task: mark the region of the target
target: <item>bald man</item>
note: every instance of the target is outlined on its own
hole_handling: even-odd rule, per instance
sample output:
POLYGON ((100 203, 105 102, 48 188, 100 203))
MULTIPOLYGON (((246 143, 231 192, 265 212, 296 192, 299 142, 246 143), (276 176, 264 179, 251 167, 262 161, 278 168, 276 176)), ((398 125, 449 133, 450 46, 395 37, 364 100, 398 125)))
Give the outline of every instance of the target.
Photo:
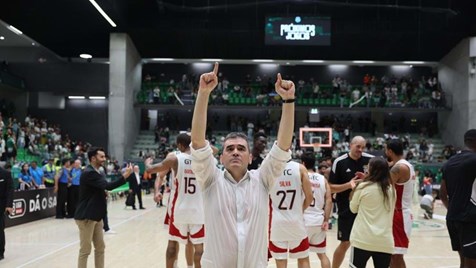
POLYGON ((363 152, 367 141, 361 136, 356 136, 352 139, 349 152, 337 158, 333 163, 329 179, 329 183, 332 193, 337 193, 338 221, 338 240, 341 241, 334 253, 333 258, 332 267, 336 268, 340 267, 347 251, 350 246, 349 238, 350 234, 356 214, 352 213, 349 208, 349 195, 351 191, 360 180, 356 175, 357 172, 367 172, 369 160, 374 156, 363 152))

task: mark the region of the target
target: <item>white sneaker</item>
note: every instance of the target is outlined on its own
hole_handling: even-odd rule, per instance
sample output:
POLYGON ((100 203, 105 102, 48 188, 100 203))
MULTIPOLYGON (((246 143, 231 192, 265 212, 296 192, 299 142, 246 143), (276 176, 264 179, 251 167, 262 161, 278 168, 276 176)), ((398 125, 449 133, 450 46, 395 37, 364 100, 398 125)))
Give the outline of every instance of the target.
POLYGON ((103 232, 106 234, 117 234, 117 232, 113 230, 110 229, 110 230, 103 232))

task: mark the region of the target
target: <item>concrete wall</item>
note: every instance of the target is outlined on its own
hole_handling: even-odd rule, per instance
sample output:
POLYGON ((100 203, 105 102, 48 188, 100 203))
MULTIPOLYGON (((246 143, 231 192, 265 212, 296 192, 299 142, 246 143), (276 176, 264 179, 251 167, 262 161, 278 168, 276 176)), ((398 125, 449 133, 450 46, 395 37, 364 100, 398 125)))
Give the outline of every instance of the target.
POLYGON ((127 34, 117 33, 113 33, 110 37, 110 54, 109 77, 109 114, 108 118, 109 126, 109 154, 121 162, 132 148, 139 132, 140 124, 140 109, 133 108, 134 97, 136 93, 140 89, 141 83, 142 65, 140 56, 131 40, 127 34))
POLYGON ((34 117, 45 119, 51 123, 60 125, 63 135, 68 134, 72 139, 86 141, 94 145, 107 147, 107 137, 108 130, 107 117, 108 109, 107 111, 108 100, 103 101, 81 100, 71 100, 65 99, 69 95, 97 95, 108 96, 108 72, 109 66, 106 64, 92 63, 48 62, 42 64, 37 62, 35 63, 9 63, 9 70, 10 72, 24 79, 28 98, 27 101, 22 103, 23 106, 17 105, 17 118, 23 122, 27 110, 34 117), (64 97, 66 102, 64 108, 42 108, 39 105, 39 98, 40 92, 50 93, 55 96, 64 97))
POLYGON ((470 39, 468 38, 463 40, 448 53, 440 62, 438 69, 438 77, 444 91, 450 93, 453 99, 453 107, 452 111, 444 112, 440 112, 438 123, 441 135, 446 144, 451 144, 463 147, 463 135, 468 129, 476 126, 474 120, 476 112, 476 107, 475 78, 469 76, 470 64, 469 54, 470 50, 470 39))

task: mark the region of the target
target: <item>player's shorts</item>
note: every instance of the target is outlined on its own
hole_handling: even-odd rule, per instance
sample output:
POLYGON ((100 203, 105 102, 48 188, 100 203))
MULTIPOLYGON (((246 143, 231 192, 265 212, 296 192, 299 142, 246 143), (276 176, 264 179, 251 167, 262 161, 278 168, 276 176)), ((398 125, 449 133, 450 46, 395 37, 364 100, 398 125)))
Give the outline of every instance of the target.
POLYGON ((326 231, 322 230, 321 226, 307 226, 306 229, 309 241, 309 250, 310 252, 321 253, 326 253, 326 231))
POLYGON ((288 258, 288 250, 289 252, 289 258, 298 259, 305 258, 309 256, 309 241, 307 237, 300 241, 299 240, 289 241, 269 241, 269 250, 273 258, 279 260, 284 260, 288 258))
POLYGON ((409 212, 405 212, 396 209, 394 213, 393 224, 393 233, 395 249, 394 254, 406 254, 409 246, 409 239, 411 234, 413 219, 413 215, 409 212))
POLYGON ((339 214, 338 221, 338 230, 337 234, 338 236, 338 240, 343 241, 349 241, 350 235, 352 228, 356 215, 354 214, 349 213, 344 215, 339 214))
POLYGON ((464 258, 476 259, 476 223, 470 223, 448 220, 447 222, 447 226, 450 238, 453 251, 461 251, 464 258))
POLYGON ((169 240, 178 242, 186 245, 189 239, 192 244, 204 244, 205 231, 203 223, 198 225, 196 224, 178 224, 170 221, 169 226, 169 240))
POLYGON ((168 230, 169 228, 169 223, 170 219, 168 211, 167 211, 165 215, 164 222, 164 229, 168 230))

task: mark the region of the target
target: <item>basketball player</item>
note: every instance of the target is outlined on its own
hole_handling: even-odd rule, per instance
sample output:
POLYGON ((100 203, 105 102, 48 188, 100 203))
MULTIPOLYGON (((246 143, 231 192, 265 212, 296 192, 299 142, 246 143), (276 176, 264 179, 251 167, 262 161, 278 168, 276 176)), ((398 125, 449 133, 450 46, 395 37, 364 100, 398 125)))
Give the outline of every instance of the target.
POLYGON ((169 232, 169 241, 166 254, 166 262, 167 268, 173 268, 178 254, 178 243, 187 244, 188 240, 194 245, 194 256, 193 261, 196 267, 200 267, 200 260, 203 253, 204 229, 204 219, 201 192, 191 168, 191 160, 189 144, 190 144, 190 137, 187 133, 182 133, 177 136, 177 147, 182 152, 178 154, 171 153, 160 163, 151 166, 152 161, 151 157, 144 162, 148 172, 163 172, 169 170, 173 171, 172 183, 174 186, 171 191, 172 201, 169 205, 170 209, 169 232))
MULTIPOLYGON (((166 171, 157 173, 157 177, 154 186, 155 193, 154 194, 154 202, 158 203, 163 201, 163 195, 160 190, 160 189, 163 184, 168 173, 170 172, 170 182, 174 176, 173 171, 166 171)), ((169 195, 167 199, 167 207, 164 219, 164 228, 169 231, 170 211, 172 207, 171 202, 171 197, 175 192, 173 183, 171 182, 169 195)), ((192 243, 189 240, 185 248, 185 256, 188 267, 193 267, 194 252, 194 248, 192 243)), ((174 268, 177 262, 179 250, 179 244, 175 242, 176 248, 176 258, 174 262, 174 268)), ((176 151, 175 152, 171 152, 168 154, 179 154, 181 151, 176 151)))
POLYGON ((277 179, 282 173, 290 156, 290 150, 294 127, 294 114, 295 87, 293 82, 284 80, 278 74, 275 89, 282 99, 282 114, 276 142, 261 164, 258 169, 248 171, 247 167, 251 162, 252 158, 246 134, 242 133, 231 133, 226 136, 220 161, 225 169, 219 169, 209 144, 205 139, 205 132, 207 125, 207 113, 209 96, 218 83, 218 63, 216 63, 213 72, 202 74, 200 78, 199 87, 192 122, 192 169, 202 189, 205 213, 205 224, 210 231, 205 238, 206 249, 202 258, 202 266, 211 267, 263 268, 267 267, 267 235, 266 231, 269 199, 269 192, 277 179))
POLYGON ((304 223, 303 212, 311 203, 313 199, 311 186, 309 180, 306 168, 302 165, 296 162, 290 161, 286 166, 284 171, 278 179, 270 192, 270 234, 269 249, 272 256, 275 259, 277 268, 283 268, 287 267, 288 250, 289 252, 289 258, 298 259, 298 267, 303 268, 310 267, 309 258, 309 242, 304 223))
POLYGON ((390 268, 402 268, 406 267, 403 255, 407 253, 413 220, 411 209, 415 183, 415 172, 413 166, 403 158, 403 145, 401 141, 397 139, 390 139, 385 146, 385 153, 392 166, 390 172, 392 181, 395 185, 397 196, 394 213, 393 224, 393 232, 395 247, 395 253, 392 255, 390 268))
POLYGON ((443 167, 443 173, 440 196, 444 206, 448 209, 446 218, 446 222, 450 238, 453 251, 458 251, 460 258, 460 267, 476 267, 476 171, 475 167, 476 163, 476 129, 471 129, 464 133, 464 143, 466 148, 450 158, 443 167))
POLYGON ((367 169, 369 160, 374 156, 363 152, 365 148, 366 142, 364 138, 360 136, 355 136, 352 140, 350 146, 350 152, 343 155, 335 159, 330 173, 329 182, 332 193, 337 193, 336 197, 338 212, 338 240, 341 241, 335 250, 333 257, 332 266, 334 268, 339 268, 343 261, 346 252, 350 246, 349 237, 356 215, 351 212, 349 208, 349 196, 352 189, 356 187, 354 186, 363 179, 358 179, 357 172, 363 172, 367 169))
POLYGON ((315 171, 315 164, 316 160, 313 153, 304 153, 301 158, 303 164, 307 170, 312 189, 313 200, 308 208, 304 212, 304 219, 310 246, 310 252, 315 252, 320 260, 322 268, 330 268, 330 261, 326 254, 326 234, 329 224, 328 222, 332 211, 332 197, 330 188, 324 176, 315 171))

